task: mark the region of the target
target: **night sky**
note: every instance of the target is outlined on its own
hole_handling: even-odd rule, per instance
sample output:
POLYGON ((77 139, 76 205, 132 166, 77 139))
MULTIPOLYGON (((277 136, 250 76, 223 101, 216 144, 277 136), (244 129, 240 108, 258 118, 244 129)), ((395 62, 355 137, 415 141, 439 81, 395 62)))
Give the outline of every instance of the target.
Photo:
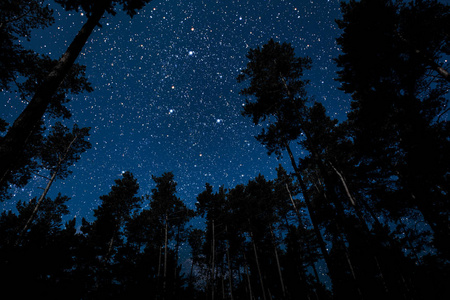
MULTIPOLYGON (((260 173, 272 180, 276 174, 275 168, 281 163, 291 172, 287 159, 278 160, 267 155, 266 150, 252 137, 262 129, 254 126, 249 118, 242 117, 240 113, 245 98, 238 93, 246 84, 237 84, 236 77, 247 64, 246 55, 249 49, 264 45, 270 39, 291 43, 298 56, 310 56, 314 66, 304 77, 312 82, 308 88, 309 97, 323 103, 331 116, 343 120, 349 105, 349 96, 337 90, 336 69, 333 60, 339 53, 335 40, 341 34, 335 22, 340 16, 339 1, 313 0, 281 1, 153 0, 132 19, 120 12, 116 16, 106 15, 102 22, 103 28, 97 28, 90 38, 77 62, 87 66, 87 75, 94 88, 95 92, 72 96, 69 107, 74 117, 65 124, 77 123, 81 127, 92 127, 90 141, 93 145, 71 169, 74 173, 65 180, 54 183, 49 194, 52 198, 59 192, 70 197, 69 207, 71 214, 92 220, 93 211, 100 203, 99 196, 106 194, 122 172, 130 170, 140 183, 140 194, 150 194, 154 184, 150 175, 160 176, 164 172, 172 171, 178 184, 178 195, 191 209, 195 207, 196 196, 203 191, 205 182, 211 183, 216 191, 221 184, 227 189, 246 182, 260 173)), ((87 18, 80 13, 66 12, 51 2, 56 21, 50 28, 34 31, 30 42, 25 44, 40 53, 59 58, 87 18)), ((25 106, 14 93, 0 94, 2 117, 11 123, 25 106)), ((11 208, 14 200, 27 200, 40 194, 46 183, 44 179, 37 177, 25 189, 17 190, 15 198, 2 204, 4 209, 11 208)), ((297 157, 301 155, 301 149, 295 149, 297 157)))

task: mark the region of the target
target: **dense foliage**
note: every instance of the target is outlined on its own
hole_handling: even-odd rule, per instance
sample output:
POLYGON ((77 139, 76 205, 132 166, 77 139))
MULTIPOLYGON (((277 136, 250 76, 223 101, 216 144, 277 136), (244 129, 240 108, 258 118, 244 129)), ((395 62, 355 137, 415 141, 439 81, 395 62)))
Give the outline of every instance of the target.
MULTIPOLYGON (((347 121, 340 123, 328 116, 323 105, 307 98, 303 74, 313 63, 306 57, 297 57, 291 44, 271 41, 248 52, 248 63, 237 79, 244 86, 240 93, 248 98, 241 114, 263 127, 256 139, 281 159, 285 151, 293 170, 292 174, 279 165, 276 178, 270 180, 260 174, 246 183, 227 189, 206 184, 192 211, 177 195, 177 183, 171 171, 152 178, 155 183, 150 195, 139 196, 139 184, 131 172, 124 172, 106 195, 101 196, 92 221, 71 219, 63 225, 63 217, 69 213, 66 203, 70 198, 60 194, 53 199, 46 196, 54 180, 62 180, 71 174, 70 168, 91 145, 87 140, 89 129, 75 125, 71 131, 59 122, 52 123, 47 133, 41 123, 27 139, 21 158, 13 162, 7 177, 1 177, 0 193, 5 198, 10 185, 24 186, 33 176, 47 177, 48 183, 43 193, 27 202, 18 201, 17 212, 3 211, 0 217, 0 267, 5 294, 13 293, 15 298, 78 299, 131 299, 144 297, 153 299, 450 299, 450 242, 449 224, 450 125, 447 120, 449 80, 443 58, 448 55, 450 8, 435 1, 360 1, 342 3, 343 18, 337 22, 343 33, 337 41, 343 52, 335 60, 340 69, 337 75, 342 89, 353 97, 347 121), (290 146, 298 144, 306 154, 297 158, 290 146), (194 227, 189 223, 195 216, 205 225, 194 227)), ((52 23, 51 11, 36 1, 7 1, 0 9, 0 34, 8 38, 0 47, 0 66, 2 87, 10 89, 12 82, 25 97, 38 88, 35 78, 55 63, 42 58, 33 62, 39 67, 32 73, 18 62, 39 57, 21 48, 17 41, 19 35, 26 36, 31 29, 52 23), (2 62, 8 53, 13 54, 10 66, 2 62), (19 75, 25 80, 18 84, 13 79, 19 75)), ((118 4, 131 16, 148 1, 81 1, 55 1, 72 10, 84 9, 91 18, 99 7, 111 13, 118 4)), ((73 73, 60 92, 89 90, 82 66, 72 66, 73 73)), ((64 115, 61 98, 55 109, 64 115)), ((0 131, 6 130, 8 125, 0 121, 0 131)))

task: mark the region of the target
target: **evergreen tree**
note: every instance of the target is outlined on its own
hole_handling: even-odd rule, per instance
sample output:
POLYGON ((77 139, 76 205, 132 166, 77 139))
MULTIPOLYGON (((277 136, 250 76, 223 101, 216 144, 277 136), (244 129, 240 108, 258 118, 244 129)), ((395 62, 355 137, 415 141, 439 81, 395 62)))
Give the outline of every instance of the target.
POLYGON ((243 116, 251 116, 255 125, 268 119, 269 123, 256 138, 267 148, 269 154, 274 153, 281 156, 281 151, 286 150, 288 154, 303 195, 322 254, 328 266, 329 261, 325 243, 322 237, 316 215, 314 210, 300 169, 290 147, 290 143, 297 140, 304 131, 302 127, 302 121, 305 116, 307 98, 305 87, 306 81, 302 80, 304 70, 310 69, 310 58, 299 58, 295 56, 294 50, 290 44, 285 43, 281 44, 271 40, 261 48, 251 49, 247 56, 250 61, 238 77, 238 81, 250 80, 250 86, 241 90, 242 95, 255 97, 257 101, 251 102, 247 100, 242 112, 243 116))
POLYGON ((283 230, 280 234, 285 236, 283 242, 286 248, 282 261, 286 273, 287 289, 290 292, 291 296, 303 294, 313 298, 326 299, 328 297, 325 286, 321 284, 316 265, 320 258, 318 251, 319 246, 314 232, 308 228, 309 223, 307 215, 304 213, 305 205, 301 202, 294 198, 299 192, 294 183, 293 179, 280 164, 277 170, 277 176, 274 181, 274 194, 277 204, 277 213, 283 230), (292 218, 295 212, 296 218, 292 218))
POLYGON ((353 95, 352 109, 348 117, 348 127, 356 149, 358 166, 362 174, 367 174, 367 182, 377 183, 372 186, 371 198, 378 201, 379 206, 388 209, 391 218, 398 220, 413 209, 418 209, 434 232, 434 244, 445 258, 449 255, 448 241, 450 236, 448 223, 450 210, 448 197, 449 135, 449 124, 440 117, 447 112, 448 74, 442 61, 442 57, 448 54, 448 30, 450 14, 449 6, 435 1, 417 1, 406 3, 402 1, 352 1, 342 4, 343 18, 338 23, 343 32, 338 42, 343 52, 336 61, 340 68, 338 80, 342 83, 341 89, 353 95))
POLYGON ((182 200, 176 196, 176 183, 173 173, 167 172, 158 177, 152 176, 157 186, 152 191, 150 209, 154 215, 157 225, 164 237, 160 242, 159 246, 160 252, 158 270, 157 274, 159 282, 158 290, 157 294, 162 296, 165 299, 177 299, 181 290, 182 281, 180 274, 180 268, 178 264, 179 247, 181 240, 181 236, 184 235, 185 225, 193 215, 192 211, 186 207, 182 200), (175 242, 175 249, 171 250, 168 243, 175 242))
POLYGON ((84 1, 86 0, 57 0, 66 10, 77 10, 80 8, 85 11, 88 18, 86 22, 80 30, 66 51, 61 57, 58 62, 44 78, 36 90, 33 97, 17 119, 2 139, 0 145, 0 177, 7 176, 13 167, 16 160, 26 147, 27 140, 38 127, 42 118, 58 88, 64 81, 93 30, 99 23, 105 12, 114 14, 116 6, 121 4, 124 10, 128 15, 132 16, 151 0, 130 0, 126 1, 112 0, 84 1))
POLYGON ((32 214, 27 222, 24 226, 22 233, 25 232, 29 224, 37 212, 42 202, 56 178, 63 179, 67 177, 71 172, 68 168, 80 159, 81 154, 91 147, 91 143, 84 139, 89 135, 89 128, 85 128, 79 129, 77 125, 74 126, 71 132, 59 122, 52 127, 50 135, 46 138, 43 146, 41 147, 39 155, 42 162, 43 167, 50 172, 50 177, 47 178, 48 182, 34 209, 32 214))
MULTIPOLYGON (((29 40, 33 29, 46 28, 54 22, 53 13, 42 1, 20 1, 3 1, 0 5, 0 86, 3 91, 19 94, 16 98, 28 102, 47 73, 56 65, 57 61, 24 48, 20 43, 21 40, 29 40)), ((21 188, 28 182, 34 172, 38 170, 35 160, 44 136, 45 131, 40 120, 34 124, 33 129, 26 137, 26 143, 19 155, 15 155, 13 160, 1 159, 1 165, 8 167, 0 172, 0 198, 5 199, 9 197, 8 190, 11 184, 21 188)), ((68 102, 67 93, 76 94, 86 91, 93 91, 85 76, 85 67, 74 64, 53 95, 48 98, 49 102, 45 112, 56 118, 69 118, 72 113, 63 105, 68 102)), ((0 133, 8 130, 8 125, 5 120, 0 119, 0 133)), ((5 138, 0 136, 0 146, 5 138)))
POLYGON ((153 298, 159 297, 158 291, 162 290, 157 286, 161 283, 158 276, 161 267, 160 256, 164 239, 164 233, 162 227, 159 223, 157 214, 149 209, 145 209, 135 214, 127 223, 124 232, 127 241, 120 247, 115 257, 116 261, 114 272, 117 275, 115 279, 118 283, 119 289, 117 295, 119 297, 131 297, 138 298, 150 292, 153 298))
POLYGON ((54 22, 53 13, 47 6, 44 6, 42 2, 34 0, 30 1, 19 0, 17 1, 2 1, 0 4, 0 41, 1 39, 0 48, 0 87, 3 89, 8 89, 11 83, 15 81, 18 74, 25 76, 31 71, 26 65, 31 62, 38 56, 30 50, 25 50, 18 42, 19 38, 28 39, 32 29, 39 28, 46 28, 54 22))
POLYGON ((188 240, 189 245, 191 248, 191 267, 189 277, 189 284, 191 285, 193 284, 193 280, 195 280, 194 271, 194 267, 199 264, 201 252, 203 245, 204 234, 205 234, 203 230, 196 228, 189 231, 188 240))
POLYGON ((70 221, 64 226, 62 222, 63 216, 68 214, 66 202, 70 199, 60 194, 53 200, 47 197, 41 201, 41 206, 26 231, 19 237, 23 227, 32 214, 37 203, 36 197, 28 202, 19 201, 16 206, 18 211, 17 215, 10 211, 3 211, 0 217, 0 260, 2 280, 5 294, 13 293, 19 298, 38 297, 50 299, 57 299, 69 279, 69 270, 73 268, 73 254, 72 247, 75 243, 75 220, 70 221))
POLYGON ((94 214, 95 220, 89 224, 83 217, 81 232, 83 233, 77 265, 78 265, 75 275, 83 282, 75 282, 84 286, 79 289, 87 294, 79 297, 87 297, 85 296, 100 298, 108 297, 114 294, 118 288, 114 279, 116 275, 112 272, 116 259, 117 252, 124 242, 124 232, 126 224, 130 221, 133 212, 140 208, 142 198, 136 196, 139 188, 137 181, 129 171, 122 174, 122 178, 116 180, 109 193, 100 197, 101 203, 99 207, 94 210, 94 214))

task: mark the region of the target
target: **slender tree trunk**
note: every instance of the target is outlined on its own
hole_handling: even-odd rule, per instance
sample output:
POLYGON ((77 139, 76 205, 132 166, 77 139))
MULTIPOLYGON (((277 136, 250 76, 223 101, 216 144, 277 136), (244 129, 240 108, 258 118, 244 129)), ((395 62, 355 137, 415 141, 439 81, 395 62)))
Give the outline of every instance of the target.
POLYGON ((330 162, 327 163, 332 167, 332 168, 338 176, 343 186, 347 196, 351 204, 360 215, 360 213, 359 206, 358 208, 355 200, 350 192, 349 188, 344 177, 342 173, 338 171, 336 167, 330 162))
MULTIPOLYGON (((229 276, 228 274, 229 279, 230 293, 230 299, 233 300, 233 286, 232 275, 231 262, 229 250, 229 244, 227 239, 226 242, 226 251, 228 268, 229 276)), ((227 229, 227 225, 224 230, 228 233, 227 229)))
POLYGON ((319 246, 329 271, 332 266, 329 257, 328 253, 326 249, 326 245, 323 239, 322 235, 318 226, 318 222, 316 218, 315 213, 312 208, 312 206, 306 186, 301 176, 299 168, 298 168, 291 150, 288 143, 286 143, 286 149, 288 153, 298 181, 299 181, 300 186, 311 220, 315 234, 318 240, 319 246))
POLYGON ((103 0, 96 3, 100 3, 94 9, 91 15, 83 26, 51 72, 46 76, 33 97, 26 107, 15 121, 2 140, 0 144, 0 180, 3 181, 17 160, 22 154, 28 140, 36 129, 56 91, 73 65, 92 32, 104 14, 106 6, 111 0, 103 0))
POLYGON ((222 263, 221 272, 221 277, 222 293, 222 299, 225 299, 225 287, 224 278, 223 265, 222 263))
POLYGON ((269 299, 273 299, 272 295, 269 288, 268 287, 268 291, 267 289, 269 295, 269 299))
MULTIPOLYGON (((335 224, 341 236, 343 234, 338 225, 339 221, 345 228, 345 213, 344 208, 332 186, 329 176, 321 157, 313 144, 309 143, 310 150, 312 153, 318 166, 320 174, 324 179, 325 185, 328 189, 323 190, 324 199, 330 198, 331 202, 335 205, 338 222, 335 224), (326 197, 328 193, 330 197, 326 197)), ((349 200, 353 208, 355 209, 359 222, 369 235, 370 231, 363 215, 360 209, 352 195, 342 173, 337 170, 332 163, 326 160, 333 170, 338 176, 349 200)), ((359 294, 362 298, 362 293, 354 271, 354 267, 346 246, 343 244, 345 255, 359 294)), ((378 271, 381 277, 384 289, 387 294, 389 293, 382 271, 378 267, 378 271)), ((311 140, 309 132, 304 130, 307 140, 311 140)), ((375 255, 373 256, 377 266, 379 267, 378 259, 375 255)))
POLYGON ((250 234, 252 242, 255 258, 257 266, 258 273, 260 281, 260 285, 261 285, 263 299, 266 300, 266 293, 265 291, 263 279, 259 263, 256 246, 253 236, 252 232, 250 230, 250 234))
MULTIPOLYGON (((347 196, 352 206, 355 210, 356 214, 358 218, 359 222, 370 239, 370 230, 366 222, 360 207, 352 195, 345 179, 342 173, 330 162, 328 163, 336 174, 337 174, 343 186, 347 196)), ((387 296, 390 293, 383 273, 380 265, 379 260, 376 254, 372 254, 379 274, 386 294, 387 296)), ((377 224, 379 224, 379 220, 372 216, 377 224)), ((337 210, 342 212, 340 213, 343 214, 343 208, 337 210)))
POLYGON ((343 244, 345 257, 351 272, 352 277, 355 283, 358 294, 360 298, 360 299, 364 299, 363 295, 358 282, 357 279, 356 274, 355 274, 352 262, 351 262, 347 247, 344 245, 343 244))
MULTIPOLYGON (((355 210, 357 216, 361 224, 366 230, 367 232, 371 232, 370 231, 368 227, 360 207, 350 191, 350 189, 344 176, 330 161, 327 161, 327 162, 338 176, 349 200, 352 206, 355 210)), ((378 219, 370 208, 366 202, 365 206, 368 211, 374 220, 375 223, 381 227, 381 225, 378 219)))
POLYGON ((41 204, 48 192, 57 175, 57 174, 56 170, 52 175, 52 176, 48 182, 46 187, 45 189, 38 200, 36 205, 32 213, 28 219, 26 223, 20 232, 20 233, 16 241, 15 246, 17 246, 22 238, 24 234, 33 220, 35 216, 38 211, 41 204))
POLYGON ((320 281, 316 266, 315 267, 315 263, 311 263, 311 265, 314 275, 315 279, 317 283, 321 283, 321 281, 320 281))
POLYGON ((244 267, 246 274, 248 284, 249 294, 249 299, 252 300, 253 300, 253 296, 252 291, 250 277, 248 269, 247 259, 244 251, 244 267))
POLYGON ((117 228, 113 233, 110 240, 108 244, 108 249, 106 254, 103 259, 103 264, 105 268, 108 261, 112 251, 113 246, 115 239, 116 234, 118 233, 119 229, 117 228))
MULTIPOLYGON (((299 211, 294 201, 289 188, 288 184, 286 183, 285 185, 289 195, 291 203, 297 216, 299 222, 299 226, 301 226, 302 222, 302 219, 299 211)), ((287 221, 286 219, 286 223, 288 223, 287 221)))
POLYGON ((166 295, 167 275, 167 266, 168 248, 167 250, 168 244, 168 215, 166 212, 165 221, 165 232, 164 251, 164 260, 163 279, 163 291, 164 295, 166 295))
POLYGON ((50 188, 57 176, 62 164, 66 159, 69 152, 73 144, 77 139, 79 135, 75 135, 73 139, 66 148, 64 153, 62 157, 59 157, 59 160, 57 165, 51 177, 48 182, 46 187, 38 200, 36 205, 32 213, 21 231, 15 244, 17 246, 26 230, 33 220, 42 202, 46 196, 50 188))
POLYGON ((214 295, 215 289, 215 227, 214 220, 212 220, 212 265, 211 269, 212 277, 212 300, 214 300, 214 299, 215 293, 214 295))
POLYGON ((276 247, 275 238, 272 227, 270 224, 270 230, 272 238, 272 242, 274 249, 275 256, 276 260, 279 277, 282 290, 282 293, 284 299, 286 296, 285 286, 284 283, 280 265, 277 248, 276 247))
POLYGON ((341 240, 344 254, 348 266, 354 283, 358 294, 360 298, 360 299, 364 299, 363 294, 361 290, 360 285, 357 278, 352 261, 351 260, 349 252, 347 247, 345 244, 345 242, 342 231, 342 230, 337 222, 336 225, 336 229, 338 233, 338 237, 341 240))
MULTIPOLYGON (((317 270, 314 262, 311 262, 310 265, 313 271, 316 282, 316 283, 320 283, 321 282, 319 278, 317 270)), ((295 210, 297 211, 297 215, 301 220, 301 217, 296 207, 291 194, 288 184, 286 184, 286 188, 288 192, 290 199, 293 205, 295 210)), ((310 242, 306 242, 307 251, 310 252, 311 252, 310 246, 310 242)), ((284 219, 286 224, 285 227, 287 228, 289 227, 289 223, 286 217, 284 219)), ((314 289, 314 291, 317 298, 318 296, 314 289)), ((305 236, 306 238, 306 235, 305 236)))
POLYGON ((162 246, 159 247, 159 251, 158 266, 157 277, 159 280, 161 273, 161 268, 162 252, 162 246))
POLYGON ((176 262, 174 270, 174 277, 176 281, 177 279, 177 271, 179 255, 179 249, 180 231, 180 225, 178 225, 177 228, 176 245, 176 256, 175 260, 176 262))

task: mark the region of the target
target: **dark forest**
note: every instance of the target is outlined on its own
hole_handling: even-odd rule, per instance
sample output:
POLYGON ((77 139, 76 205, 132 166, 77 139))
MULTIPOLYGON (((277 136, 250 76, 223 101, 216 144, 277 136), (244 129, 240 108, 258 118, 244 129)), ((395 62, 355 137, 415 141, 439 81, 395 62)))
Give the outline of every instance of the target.
POLYGON ((236 80, 241 86, 240 95, 245 101, 241 117, 262 130, 254 138, 266 148, 267 154, 288 162, 292 172, 279 165, 274 180, 257 173, 252 180, 228 189, 206 183, 192 211, 177 195, 177 178, 169 170, 160 176, 152 176, 155 186, 148 195, 139 196, 139 184, 132 170, 123 173, 100 199, 93 221, 64 218, 70 214, 67 204, 69 197, 62 194, 52 198, 47 195, 55 180, 63 180, 72 174, 71 168, 86 151, 94 151, 88 139, 90 129, 77 124, 68 129, 61 120, 71 119, 67 95, 93 91, 84 66, 75 62, 103 15, 125 11, 131 18, 151 0, 54 0, 68 11, 84 11, 88 18, 59 61, 27 49, 18 42, 36 28, 44 29, 54 22, 53 12, 39 0, 0 2, 0 85, 3 91, 19 93, 23 99, 30 99, 26 107, 11 125, 0 118, 0 201, 14 201, 11 187, 24 187, 44 169, 47 184, 36 198, 16 202, 16 211, 2 211, 0 218, 0 265, 2 293, 18 299, 36 297, 47 299, 298 299, 318 300, 335 299, 450 299, 450 130, 448 101, 450 82, 447 64, 450 53, 450 6, 431 0, 402 1, 368 0, 341 2, 342 18, 336 21, 342 33, 336 40, 342 53, 333 59, 339 71, 335 76, 341 90, 351 97, 351 109, 342 123, 329 116, 323 104, 308 95, 306 88, 310 83, 303 74, 315 64, 309 57, 296 55, 292 44, 274 39, 247 51, 247 61, 236 80), (291 150, 299 146, 306 153, 299 157, 291 150), (191 226, 190 221, 195 218, 202 219, 202 226, 191 226))

